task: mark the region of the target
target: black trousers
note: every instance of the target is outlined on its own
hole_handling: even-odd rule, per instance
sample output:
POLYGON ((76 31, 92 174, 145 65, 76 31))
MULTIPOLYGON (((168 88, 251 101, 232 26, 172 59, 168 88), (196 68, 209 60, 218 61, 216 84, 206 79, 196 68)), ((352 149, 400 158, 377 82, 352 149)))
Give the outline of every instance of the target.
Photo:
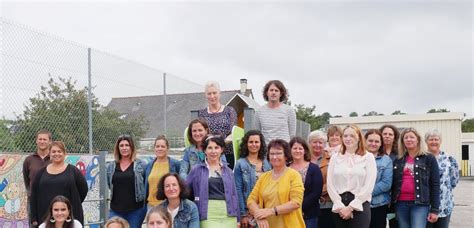
POLYGON ((371 213, 370 228, 386 228, 387 222, 387 218, 386 220, 388 205, 383 205, 383 206, 372 208, 371 209, 371 213))
MULTIPOLYGON (((363 211, 353 211, 353 218, 351 219, 345 220, 340 217, 338 213, 333 213, 333 217, 336 228, 369 228, 370 224, 371 216, 370 203, 366 201, 362 204, 363 208, 363 211)), ((342 203, 347 206, 354 199, 354 195, 353 194, 349 192, 344 192, 346 193, 341 194, 342 203)))
POLYGON ((333 212, 332 214, 331 208, 322 208, 321 210, 320 208, 320 213, 318 221, 318 227, 321 228, 335 228, 334 220, 332 216, 333 212))

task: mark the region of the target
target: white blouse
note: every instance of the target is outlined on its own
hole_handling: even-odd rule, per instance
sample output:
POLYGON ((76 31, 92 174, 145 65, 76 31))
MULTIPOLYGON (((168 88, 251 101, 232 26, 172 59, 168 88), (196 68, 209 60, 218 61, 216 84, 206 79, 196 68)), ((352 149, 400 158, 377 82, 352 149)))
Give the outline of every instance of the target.
POLYGON ((363 211, 362 203, 366 202, 370 202, 377 175, 377 171, 375 159, 372 153, 367 152, 362 156, 354 154, 350 154, 346 152, 345 154, 339 153, 333 155, 329 162, 327 178, 327 190, 331 199, 333 202, 332 212, 336 212, 345 206, 341 200, 340 194, 347 192, 351 192, 355 196, 354 200, 350 202, 349 206, 357 211, 363 211))
MULTIPOLYGON (((77 220, 74 219, 74 222, 73 227, 76 228, 83 228, 82 224, 77 220)), ((46 227, 45 223, 43 223, 39 225, 39 228, 44 228, 46 227)))

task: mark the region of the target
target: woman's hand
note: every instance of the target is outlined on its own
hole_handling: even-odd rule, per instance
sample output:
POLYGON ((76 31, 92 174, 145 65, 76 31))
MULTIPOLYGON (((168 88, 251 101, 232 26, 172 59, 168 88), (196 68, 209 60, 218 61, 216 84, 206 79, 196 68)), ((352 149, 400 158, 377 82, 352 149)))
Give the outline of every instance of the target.
POLYGON ((270 228, 268 221, 265 219, 257 219, 257 224, 259 228, 270 228))
POLYGON ((428 218, 427 216, 427 220, 431 223, 435 223, 438 219, 438 215, 433 213, 429 213, 428 218))
POLYGON ((243 216, 241 217, 240 226, 242 228, 247 228, 249 227, 248 223, 249 225, 249 219, 248 214, 247 216, 243 216))
POLYGON ((274 215, 274 211, 273 208, 265 208, 261 209, 257 209, 254 215, 255 218, 259 220, 264 219, 270 216, 274 215))
POLYGON ((347 206, 347 207, 342 208, 339 210, 339 214, 342 219, 347 220, 353 218, 353 209, 351 207, 347 206))
POLYGON ((225 143, 227 144, 232 142, 233 141, 232 134, 229 134, 225 139, 225 143))

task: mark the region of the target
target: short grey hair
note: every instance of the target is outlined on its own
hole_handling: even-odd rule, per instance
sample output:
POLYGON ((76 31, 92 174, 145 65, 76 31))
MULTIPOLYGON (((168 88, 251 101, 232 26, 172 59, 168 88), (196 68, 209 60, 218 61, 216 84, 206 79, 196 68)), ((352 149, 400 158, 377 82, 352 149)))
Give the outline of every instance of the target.
POLYGON ((322 139, 326 144, 327 140, 327 136, 326 133, 320 130, 314 130, 316 131, 312 131, 308 136, 308 143, 311 143, 311 141, 317 139, 322 139))
POLYGON ((206 92, 208 88, 212 87, 216 88, 220 93, 220 87, 218 82, 214 81, 208 81, 205 85, 205 90, 206 92))
POLYGON ((438 137, 441 141, 442 137, 441 132, 437 129, 432 129, 428 131, 425 134, 425 141, 428 141, 429 137, 438 137))

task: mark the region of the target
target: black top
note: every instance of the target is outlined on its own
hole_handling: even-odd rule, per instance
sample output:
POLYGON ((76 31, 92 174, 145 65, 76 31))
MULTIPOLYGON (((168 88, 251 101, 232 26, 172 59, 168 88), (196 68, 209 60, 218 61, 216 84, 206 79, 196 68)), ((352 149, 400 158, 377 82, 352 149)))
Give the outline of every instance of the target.
POLYGON ((66 169, 62 172, 58 174, 50 174, 46 171, 46 167, 42 168, 37 174, 31 188, 31 199, 30 203, 31 209, 31 216, 32 222, 35 221, 41 224, 47 213, 48 208, 52 199, 58 195, 62 195, 66 197, 70 200, 74 218, 83 224, 84 222, 82 203, 87 195, 88 189, 87 183, 84 177, 76 167, 72 165, 67 165, 66 169))
POLYGON ((116 165, 115 171, 112 178, 113 192, 112 199, 110 205, 111 209, 116 212, 129 212, 138 209, 142 207, 144 202, 136 202, 135 197, 135 174, 133 169, 134 163, 132 162, 126 170, 122 171, 118 162, 116 165))
POLYGON ((209 180, 209 200, 225 200, 225 194, 224 183, 222 177, 210 177, 209 180))

